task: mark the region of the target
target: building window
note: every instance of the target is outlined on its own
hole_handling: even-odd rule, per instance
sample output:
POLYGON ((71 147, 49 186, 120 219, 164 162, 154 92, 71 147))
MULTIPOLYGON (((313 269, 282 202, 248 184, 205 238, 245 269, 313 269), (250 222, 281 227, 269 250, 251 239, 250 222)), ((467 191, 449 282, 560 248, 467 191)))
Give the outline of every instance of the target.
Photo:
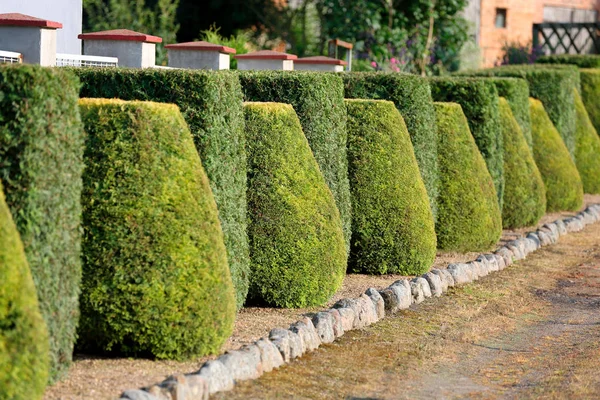
POLYGON ((495 27, 498 28, 506 28, 507 24, 507 9, 505 8, 496 8, 495 23, 495 27))

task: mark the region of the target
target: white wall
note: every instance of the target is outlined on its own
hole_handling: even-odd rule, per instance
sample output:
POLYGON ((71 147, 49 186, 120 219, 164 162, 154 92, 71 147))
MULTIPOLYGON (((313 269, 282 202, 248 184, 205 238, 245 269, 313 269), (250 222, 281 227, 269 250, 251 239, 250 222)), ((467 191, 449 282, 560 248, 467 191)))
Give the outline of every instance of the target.
POLYGON ((0 13, 19 13, 29 15, 35 17, 59 22, 63 24, 63 29, 57 30, 57 53, 81 54, 81 46, 80 41, 76 36, 82 32, 82 0, 0 0, 0 13))

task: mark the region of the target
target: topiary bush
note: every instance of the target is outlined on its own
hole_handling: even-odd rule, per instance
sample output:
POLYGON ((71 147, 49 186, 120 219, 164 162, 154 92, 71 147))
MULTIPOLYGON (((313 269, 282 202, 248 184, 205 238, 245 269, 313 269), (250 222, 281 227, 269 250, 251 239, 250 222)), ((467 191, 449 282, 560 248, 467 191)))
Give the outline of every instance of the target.
POLYGON ((445 251, 454 251, 463 252, 488 250, 499 240, 502 230, 501 211, 497 201, 497 196, 492 179, 484 160, 469 130, 469 125, 460 105, 453 103, 434 103, 438 130, 438 157, 440 169, 440 195, 438 199, 439 214, 436 226, 438 249, 445 251))
POLYGON ((511 65, 482 70, 462 72, 460 74, 484 76, 513 77, 526 79, 529 83, 530 97, 541 100, 551 120, 556 127, 573 157, 575 153, 575 111, 573 95, 573 88, 580 88, 580 75, 576 66, 548 65, 511 65))
POLYGON ((346 110, 344 103, 344 92, 342 80, 337 74, 306 72, 274 71, 244 71, 239 74, 246 102, 274 102, 291 104, 296 112, 315 158, 333 195, 341 215, 347 251, 349 247, 351 218, 351 208, 348 175, 347 153, 346 110))
POLYGON ((348 115, 348 150, 350 183, 353 214, 351 247, 349 259, 349 271, 376 274, 397 273, 407 275, 419 275, 428 271, 436 256, 436 241, 434 221, 426 190, 421 177, 405 123, 392 102, 379 100, 346 100, 348 115))
POLYGON ((595 194, 600 193, 600 138, 591 122, 578 91, 574 89, 575 104, 577 121, 576 140, 576 152, 575 156, 576 164, 579 173, 583 184, 584 193, 595 194))
POLYGON ((566 211, 576 211, 583 205, 583 187, 581 179, 574 162, 570 156, 567 148, 545 110, 541 101, 531 98, 530 103, 530 109, 532 121, 532 133, 534 148, 533 154, 546 188, 547 206, 547 212, 566 211))
POLYGON ((394 73, 377 73, 355 72, 343 74, 345 89, 345 97, 351 99, 375 99, 388 100, 393 102, 405 121, 409 133, 423 181, 427 190, 434 218, 437 216, 437 201, 439 181, 439 174, 437 160, 435 114, 430 86, 426 79, 413 75, 394 73))
POLYGON ((85 155, 84 189, 82 197, 83 211, 83 273, 81 303, 81 319, 78 347, 85 351, 175 359, 185 359, 217 352, 232 332, 235 315, 235 298, 216 206, 208 181, 188 128, 177 106, 157 103, 94 99, 81 99, 80 104, 88 137, 85 155))
POLYGON ((581 68, 600 68, 600 56, 596 54, 564 54, 560 55, 555 55, 543 56, 537 59, 535 63, 546 64, 568 64, 575 65, 581 68))
POLYGON ((531 119, 529 111, 529 85, 525 79, 515 78, 490 78, 495 85, 499 96, 505 98, 508 103, 513 116, 519 125, 522 133, 531 152, 532 149, 531 124, 531 119))
POLYGON ((249 264, 246 216, 246 156, 243 129, 242 90, 236 73, 223 71, 136 69, 108 68, 74 68, 82 82, 81 97, 100 98, 116 98, 127 100, 153 101, 178 105, 190 129, 209 181, 218 209, 226 246, 229 265, 236 294, 236 302, 238 309, 243 306, 248 291, 249 273, 249 264))
POLYGON ((0 351, 0 399, 41 399, 48 379, 49 361, 49 345, 46 326, 39 309, 35 288, 26 259, 23 246, 7 205, 0 184, 0 351))
POLYGON ((590 119, 597 132, 600 132, 600 96, 597 94, 600 93, 600 69, 580 69, 581 79, 581 96, 590 119))
POLYGON ((303 307, 323 304, 340 288, 345 274, 347 257, 340 215, 332 195, 305 138, 298 118, 291 105, 276 103, 247 103, 245 107, 248 160, 248 226, 252 272, 249 299, 256 302, 278 307, 303 307))
POLYGON ((502 216, 503 228, 512 229, 535 225, 546 212, 546 191, 542 177, 535 163, 532 152, 526 142, 519 125, 513 115, 508 100, 500 98, 500 125, 503 136, 504 152, 505 188, 504 202, 502 210, 502 216))
POLYGON ((498 92, 493 81, 476 78, 453 78, 435 78, 430 80, 433 99, 438 102, 451 102, 460 104, 467 119, 471 133, 486 163, 489 172, 492 177, 498 198, 499 207, 502 209, 504 188, 504 168, 502 134, 500 129, 498 103, 498 92))
POLYGON ((4 185, 6 200, 22 239, 27 259, 35 285, 42 315, 48 327, 50 356, 50 381, 57 380, 66 373, 71 362, 77 324, 79 316, 78 301, 81 272, 80 252, 81 196, 84 137, 77 104, 79 83, 75 76, 62 69, 52 69, 26 65, 16 66, 0 65, 0 177, 4 185))

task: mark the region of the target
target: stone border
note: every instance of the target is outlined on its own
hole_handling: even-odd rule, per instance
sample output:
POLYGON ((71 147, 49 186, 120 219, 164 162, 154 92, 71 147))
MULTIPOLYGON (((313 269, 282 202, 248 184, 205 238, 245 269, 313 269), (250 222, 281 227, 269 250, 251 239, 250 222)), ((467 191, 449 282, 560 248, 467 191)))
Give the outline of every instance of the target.
POLYGON ((204 400, 214 393, 231 390, 237 382, 256 379, 264 373, 269 372, 317 348, 322 344, 330 343, 349 331, 371 325, 387 315, 391 315, 414 304, 418 304, 431 297, 439 297, 451 287, 464 285, 494 272, 501 270, 540 248, 558 242, 560 236, 580 231, 587 225, 600 221, 600 204, 594 204, 574 216, 546 224, 536 231, 528 233, 526 237, 514 240, 492 253, 479 255, 475 261, 449 264, 447 269, 433 269, 420 277, 398 280, 387 288, 380 291, 370 288, 358 298, 341 299, 330 309, 317 313, 311 318, 306 317, 292 324, 289 329, 276 328, 271 331, 268 338, 262 338, 252 344, 246 345, 237 350, 229 351, 214 360, 207 361, 197 373, 173 375, 160 383, 144 389, 128 390, 122 393, 120 400, 204 400))

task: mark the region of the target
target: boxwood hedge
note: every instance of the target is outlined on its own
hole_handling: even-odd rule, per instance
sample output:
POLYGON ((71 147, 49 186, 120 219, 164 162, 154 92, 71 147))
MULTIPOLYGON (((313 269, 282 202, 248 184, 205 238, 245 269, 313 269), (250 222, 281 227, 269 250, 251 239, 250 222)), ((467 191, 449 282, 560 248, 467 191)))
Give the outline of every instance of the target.
POLYGON ((79 83, 75 76, 62 69, 53 69, 30 66, 5 66, 0 66, 0 177, 4 185, 6 200, 24 244, 26 255, 37 291, 41 311, 48 327, 50 344, 50 380, 56 380, 66 372, 71 362, 78 316, 78 301, 81 272, 80 252, 81 196, 84 137, 77 104, 79 83))
POLYGON ((504 150, 505 192, 502 213, 503 227, 507 229, 520 228, 537 224, 546 211, 546 190, 540 172, 535 163, 532 152, 526 142, 519 125, 513 115, 507 99, 500 98, 500 124, 503 136, 504 150))
POLYGON ((85 155, 84 189, 82 194, 84 232, 82 249, 83 271, 81 302, 81 319, 78 347, 86 351, 176 359, 184 359, 216 352, 232 332, 235 315, 235 298, 215 201, 186 123, 175 105, 145 102, 126 102, 119 100, 81 99, 82 118, 88 135, 85 155))
POLYGON ((0 399, 41 399, 48 379, 49 359, 49 345, 46 326, 39 309, 35 288, 26 259, 22 243, 8 208, 0 185, 0 264, 0 399))
POLYGON ((537 59, 535 63, 548 64, 570 64, 575 65, 581 68, 600 68, 600 56, 595 54, 564 54, 560 55, 555 55, 543 56, 537 59))
POLYGON ((494 82, 485 79, 452 77, 450 78, 435 78, 430 80, 433 99, 437 102, 452 102, 460 105, 467 119, 471 133, 485 161, 495 187, 500 208, 503 204, 504 182, 504 169, 502 135, 500 128, 500 120, 498 106, 498 92, 494 82))
POLYGON ((547 211, 551 212, 562 211, 577 211, 583 203, 583 185, 575 164, 569 153, 563 140, 547 114, 541 101, 531 98, 530 103, 530 109, 532 121, 532 133, 534 148, 534 158, 542 176, 546 188, 547 198, 547 211))
POLYGON ((580 175, 583 185, 584 193, 595 194, 600 193, 600 138, 591 122, 578 91, 574 90, 577 121, 576 140, 576 165, 580 175))
POLYGON ((453 103, 435 103, 438 134, 438 154, 441 182, 438 200, 439 212, 436 228, 439 249, 445 251, 455 251, 462 252, 487 250, 497 242, 502 232, 501 212, 493 182, 484 160, 469 130, 469 125, 460 105, 453 103))
POLYGON ((347 267, 347 256, 340 215, 331 192, 312 153, 299 121, 291 105, 276 103, 247 103, 245 107, 248 160, 248 207, 250 252, 252 269, 249 301, 280 307, 301 307, 324 304, 341 285, 347 267))
POLYGON ((378 274, 397 273, 408 275, 418 275, 428 271, 436 255, 436 240, 434 222, 426 190, 421 177, 406 126, 393 102, 379 100, 346 100, 348 112, 348 144, 349 172, 353 214, 351 248, 349 260, 349 271, 378 274))
POLYGON ((178 105, 190 129, 207 175, 217 204, 228 255, 229 266, 236 292, 236 301, 238 308, 242 307, 248 290, 249 268, 246 216, 246 156, 244 144, 243 126, 242 95, 238 77, 232 72, 221 71, 177 70, 94 68, 76 68, 75 70, 82 82, 81 96, 95 98, 116 98, 127 100, 153 101, 178 105))
POLYGON ((427 190, 434 217, 437 215, 437 207, 436 203, 438 194, 439 176, 437 161, 435 116, 429 83, 426 79, 412 75, 396 73, 376 73, 356 72, 343 74, 345 89, 345 97, 351 99, 378 99, 392 101, 400 112, 406 124, 413 145, 414 151, 425 186, 427 190))
POLYGON ((335 74, 308 72, 270 71, 240 71, 240 79, 244 93, 245 100, 251 102, 274 102, 291 104, 296 112, 315 158, 333 195, 341 215, 347 250, 349 248, 351 215, 351 209, 348 176, 347 154, 346 109, 343 102, 344 96, 343 84, 341 78, 335 74))
POLYGON ((551 65, 511 65, 476 71, 461 72, 467 74, 482 76, 497 76, 522 78, 528 80, 531 97, 541 100, 551 120, 554 124, 565 142, 570 153, 574 158, 575 150, 575 109, 572 89, 580 86, 580 75, 577 68, 573 66, 551 65))
POLYGON ((580 69, 581 79, 581 96, 591 121, 597 132, 600 132, 600 96, 598 95, 600 92, 600 69, 580 69))
POLYGON ((505 98, 508 103, 513 116, 519 125, 522 133, 530 150, 532 150, 531 123, 531 119, 529 109, 529 85, 525 79, 515 78, 490 78, 495 85, 499 96, 505 98))

